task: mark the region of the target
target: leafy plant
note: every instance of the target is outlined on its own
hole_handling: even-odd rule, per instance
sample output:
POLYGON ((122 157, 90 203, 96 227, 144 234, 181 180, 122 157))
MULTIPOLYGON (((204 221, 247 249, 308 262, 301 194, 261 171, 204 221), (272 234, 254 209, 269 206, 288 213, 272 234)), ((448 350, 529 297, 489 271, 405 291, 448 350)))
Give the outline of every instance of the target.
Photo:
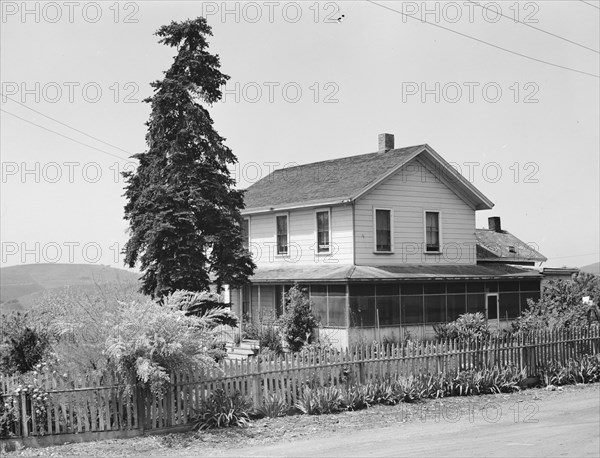
POLYGON ((50 349, 49 335, 46 331, 35 324, 27 313, 23 314, 19 312, 12 312, 8 315, 2 315, 1 319, 2 323, 1 327, 0 354, 0 371, 5 374, 21 373, 22 374, 31 371, 48 353, 50 349))
POLYGON ((558 386, 563 385, 579 383, 591 383, 600 382, 600 354, 595 355, 586 355, 577 359, 570 359, 564 366, 555 361, 551 361, 544 367, 540 369, 539 374, 545 386, 552 385, 558 386))
POLYGON ((157 304, 151 300, 142 304, 134 302, 127 304, 116 310, 119 326, 113 329, 106 342, 105 352, 108 358, 110 367, 130 384, 134 384, 149 389, 156 394, 162 394, 170 380, 169 372, 186 370, 203 373, 210 369, 220 370, 207 350, 215 341, 215 337, 211 312, 201 317, 186 316, 185 312, 157 304))
POLYGON ((286 306, 286 310, 280 319, 284 336, 290 349, 295 352, 299 351, 303 346, 309 343, 313 340, 313 332, 320 325, 312 310, 312 305, 307 293, 300 286, 296 284, 285 294, 286 306))
POLYGON ((512 324, 514 330, 525 332, 536 330, 544 330, 567 329, 581 327, 586 327, 593 323, 597 324, 600 320, 600 310, 598 306, 600 298, 600 277, 584 272, 577 273, 569 280, 555 279, 548 281, 544 288, 541 298, 537 301, 528 300, 528 309, 516 320, 512 324), (592 301, 585 303, 582 299, 588 295, 592 301))
POLYGON ((178 290, 163 298, 163 305, 184 311, 188 315, 202 317, 210 313, 215 325, 223 325, 233 327, 237 327, 240 320, 231 309, 231 304, 223 302, 221 295, 207 291, 200 292, 196 292, 184 290, 178 290))
POLYGON ((264 397, 262 406, 255 410, 256 415, 260 417, 265 417, 274 418, 286 415, 289 411, 289 407, 285 399, 276 394, 269 393, 264 397))
POLYGON ((482 313, 478 312, 473 314, 469 313, 461 315, 454 321, 449 323, 434 325, 434 330, 438 339, 446 340, 449 339, 463 339, 486 338, 491 334, 486 320, 482 313))
POLYGON ((351 384, 346 386, 343 393, 343 399, 342 404, 345 409, 350 411, 354 411, 364 409, 369 407, 370 405, 367 399, 367 390, 366 386, 362 385, 355 384, 351 384))
POLYGON ((261 350, 264 348, 275 354, 279 355, 283 353, 283 349, 281 333, 276 327, 271 325, 272 326, 264 326, 261 333, 259 337, 259 343, 261 350))
POLYGON ((213 342, 209 347, 207 351, 207 355, 213 359, 216 363, 220 363, 222 361, 227 357, 228 353, 226 347, 226 342, 213 342))
POLYGON ((3 401, 0 405, 0 439, 6 439, 14 436, 14 428, 19 420, 19 400, 17 396, 4 396, 3 401))
POLYGON ((231 395, 227 395, 223 389, 217 389, 205 400, 201 404, 198 410, 193 409, 195 415, 193 420, 195 430, 202 429, 217 428, 239 426, 248 426, 250 419, 250 412, 252 408, 252 401, 237 391, 231 395))
POLYGON ((302 391, 300 396, 295 405, 296 408, 305 414, 314 415, 333 413, 343 410, 344 401, 343 392, 337 386, 321 386, 313 388, 305 386, 302 391))

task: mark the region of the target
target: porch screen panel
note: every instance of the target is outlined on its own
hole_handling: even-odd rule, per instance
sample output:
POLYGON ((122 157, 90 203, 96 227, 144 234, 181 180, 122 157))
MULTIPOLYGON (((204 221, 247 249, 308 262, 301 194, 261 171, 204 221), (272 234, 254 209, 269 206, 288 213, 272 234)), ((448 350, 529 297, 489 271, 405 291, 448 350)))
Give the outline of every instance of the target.
POLYGON ((404 295, 404 293, 401 297, 402 324, 421 324, 424 322, 423 307, 423 295, 404 295))
POLYGON ((522 312, 529 309, 529 305, 528 300, 529 299, 533 300, 535 302, 539 301, 540 297, 541 296, 539 291, 535 291, 537 292, 521 292, 520 295, 520 304, 521 312, 522 312))
POLYGON ((446 322, 446 300, 445 295, 425 295, 424 298, 425 318, 425 322, 431 324, 431 323, 446 322))
POLYGON ((371 327, 376 325, 376 317, 375 313, 376 308, 375 299, 375 285, 365 284, 367 285, 350 285, 350 310, 351 326, 358 327, 371 327))
POLYGON ((520 283, 520 307, 521 313, 529 308, 528 299, 530 299, 535 302, 539 300, 541 295, 540 292, 541 287, 540 284, 540 280, 534 280, 530 281, 524 281, 520 283))
POLYGON ((346 326, 346 285, 328 285, 328 308, 329 326, 346 326))
POLYGON ((447 299, 447 320, 452 321, 456 320, 462 314, 466 313, 466 294, 448 294, 447 299))
POLYGON ((467 294, 467 312, 470 313, 478 313, 476 312, 482 313, 485 317, 485 293, 479 294, 467 294))
POLYGON ((376 302, 379 319, 379 324, 382 326, 395 325, 400 325, 400 307, 399 286, 396 284, 381 284, 376 286, 376 302))
POLYGON ((499 319, 503 320, 518 317, 520 314, 520 306, 519 283, 518 281, 512 281, 508 282, 498 282, 499 296, 499 319))
POLYGON ((318 319, 322 325, 327 326, 328 322, 327 317, 327 285, 311 285, 310 290, 310 296, 313 307, 313 312, 318 319))
POLYGON ((520 315, 519 296, 519 292, 503 292, 499 294, 499 319, 504 320, 518 317, 520 315))

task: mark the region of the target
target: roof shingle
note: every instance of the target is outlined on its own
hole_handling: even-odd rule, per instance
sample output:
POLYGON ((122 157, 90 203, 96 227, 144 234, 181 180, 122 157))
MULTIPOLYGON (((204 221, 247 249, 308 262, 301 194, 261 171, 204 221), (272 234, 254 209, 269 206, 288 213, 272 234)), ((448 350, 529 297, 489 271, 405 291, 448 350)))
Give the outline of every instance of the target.
POLYGON ((301 165, 277 170, 254 184, 246 190, 244 199, 246 210, 267 207, 280 207, 286 205, 321 203, 353 198, 361 191, 392 169, 411 159, 413 154, 423 149, 424 145, 419 145, 389 151, 384 153, 373 153, 347 157, 301 165))

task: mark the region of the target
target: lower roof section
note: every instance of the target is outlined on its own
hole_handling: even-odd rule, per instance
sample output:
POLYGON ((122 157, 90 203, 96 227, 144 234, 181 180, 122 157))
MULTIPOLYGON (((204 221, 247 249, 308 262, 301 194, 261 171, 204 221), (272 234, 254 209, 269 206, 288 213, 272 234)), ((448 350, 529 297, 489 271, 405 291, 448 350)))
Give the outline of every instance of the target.
POLYGON ((301 265, 288 264, 290 265, 264 266, 258 267, 250 281, 256 283, 335 282, 376 281, 423 281, 456 280, 494 280, 528 278, 543 278, 539 272, 509 265, 412 265, 390 266, 361 266, 337 264, 323 264, 301 265))

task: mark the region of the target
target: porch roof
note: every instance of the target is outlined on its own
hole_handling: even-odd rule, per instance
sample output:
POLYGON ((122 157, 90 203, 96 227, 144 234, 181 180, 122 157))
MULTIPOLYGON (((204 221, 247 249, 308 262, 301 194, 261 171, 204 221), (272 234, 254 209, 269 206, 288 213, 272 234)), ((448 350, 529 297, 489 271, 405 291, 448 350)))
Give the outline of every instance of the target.
POLYGON ((306 282, 343 282, 366 281, 421 281, 499 279, 539 278, 543 277, 539 272, 508 265, 418 265, 384 266, 325 265, 315 264, 311 265, 259 266, 251 279, 251 283, 283 283, 306 282))

